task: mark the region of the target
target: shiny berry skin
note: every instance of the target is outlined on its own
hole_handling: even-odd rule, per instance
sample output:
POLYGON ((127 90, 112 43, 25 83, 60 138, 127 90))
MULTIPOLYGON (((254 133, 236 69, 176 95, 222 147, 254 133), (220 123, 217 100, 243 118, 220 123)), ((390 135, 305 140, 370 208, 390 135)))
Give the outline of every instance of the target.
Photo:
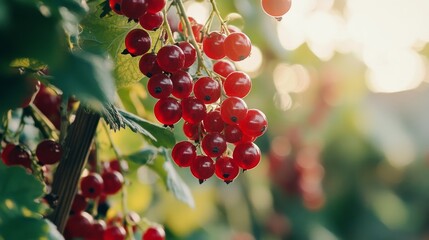
POLYGON ((239 166, 245 170, 247 170, 251 169, 255 167, 259 164, 261 157, 261 153, 259 147, 255 144, 251 142, 243 142, 245 143, 240 143, 235 146, 233 153, 233 158, 237 163, 239 166))
POLYGON ((150 31, 154 31, 158 29, 162 24, 164 20, 164 18, 162 12, 152 13, 147 12, 139 18, 139 22, 142 28, 150 31))
POLYGON ((150 77, 156 74, 161 73, 162 73, 162 69, 159 66, 156 60, 157 59, 157 55, 153 53, 145 53, 141 58, 139 62, 139 68, 140 70, 145 76, 150 77))
POLYGON ((233 158, 225 156, 223 156, 216 159, 215 168, 215 173, 218 178, 222 180, 227 184, 231 182, 238 176, 239 172, 239 167, 238 165, 233 158))
POLYGON ((159 12, 164 8, 166 4, 166 0, 147 0, 148 5, 147 8, 147 12, 151 13, 155 13, 159 12))
POLYGON ((201 146, 204 152, 207 156, 212 157, 218 157, 222 155, 226 150, 227 146, 227 144, 223 135, 222 134, 213 132, 214 133, 209 133, 205 136, 203 137, 202 141, 201 146))
POLYGON ((190 97, 182 99, 181 103, 182 113, 182 118, 186 121, 190 123, 197 123, 202 121, 206 115, 206 108, 205 104, 201 100, 197 99, 194 97, 190 97))
POLYGON ((199 133, 200 123, 193 124, 185 121, 182 128, 185 135, 188 139, 193 140, 199 140, 199 133))
POLYGON ((80 212, 78 213, 70 216, 67 221, 65 228, 65 236, 67 236, 67 239, 80 238, 85 238, 89 236, 90 232, 90 228, 92 224, 93 220, 93 216, 86 212, 80 212))
POLYGON ((256 139, 256 137, 252 137, 246 134, 242 133, 242 136, 239 142, 235 142, 234 144, 236 144, 236 145, 240 143, 247 142, 254 142, 256 139))
POLYGON ((250 92, 252 85, 250 77, 245 73, 240 71, 235 71, 228 75, 225 80, 223 84, 223 87, 226 95, 232 97, 232 96, 236 97, 243 98, 250 92))
POLYGON ((217 132, 219 133, 223 131, 225 123, 224 122, 221 117, 220 111, 218 110, 213 110, 207 114, 203 120, 204 127, 207 132, 217 132))
POLYGON ((182 41, 178 43, 178 46, 181 48, 185 55, 185 62, 183 68, 186 69, 190 67, 196 61, 197 57, 195 48, 188 42, 186 41, 182 41))
POLYGON ((128 162, 126 160, 122 160, 114 159, 108 162, 108 168, 110 171, 127 172, 129 169, 128 162))
POLYGON ((193 81, 191 75, 187 72, 180 70, 171 74, 170 78, 173 84, 173 87, 172 94, 174 97, 182 99, 188 97, 191 93, 193 89, 193 81))
POLYGON ((30 156, 31 158, 31 153, 24 147, 20 145, 18 145, 8 144, 5 148, 2 153, 2 159, 5 164, 9 166, 20 165, 25 167, 31 169, 31 161, 30 156))
POLYGON ((261 3, 263 9, 265 13, 269 15, 277 18, 282 16, 285 14, 290 10, 291 6, 291 0, 262 0, 261 3))
POLYGON ((216 102, 220 97, 221 92, 220 85, 217 81, 210 77, 201 77, 195 82, 194 87, 194 94, 196 98, 201 100, 202 101, 206 104, 208 104, 216 102))
POLYGON ((147 84, 147 88, 151 96, 158 99, 165 98, 169 97, 173 90, 173 84, 170 78, 166 75, 162 73, 160 73, 153 76, 149 79, 147 84))
POLYGON ((124 228, 124 227, 116 225, 111 225, 106 228, 103 235, 103 240, 125 240, 126 236, 126 231, 124 228))
POLYGON ((172 125, 176 123, 180 120, 182 116, 182 112, 180 103, 175 99, 170 97, 166 98, 164 98, 159 100, 155 105, 154 108, 154 112, 155 116, 158 120, 160 122, 165 125, 172 125))
POLYGON ((229 61, 225 60, 220 60, 216 62, 215 62, 213 66, 213 71, 225 78, 231 73, 236 70, 234 64, 229 61))
POLYGON ((247 135, 251 137, 258 137, 264 134, 267 130, 268 125, 266 116, 263 112, 257 109, 249 109, 247 113, 245 118, 239 122, 239 126, 242 131, 247 135))
POLYGON ((252 45, 250 39, 244 33, 240 32, 234 32, 236 33, 232 33, 226 37, 224 43, 225 53, 227 57, 233 61, 240 61, 246 59, 250 54, 252 45))
POLYGON ((70 212, 70 215, 77 214, 84 211, 87 207, 88 206, 88 202, 84 196, 79 193, 77 193, 74 198, 72 204, 70 212))
POLYGON ((152 226, 145 231, 142 237, 142 240, 165 240, 165 232, 163 228, 162 227, 152 226))
POLYGON ((225 35, 218 32, 211 32, 210 34, 203 39, 203 50, 207 57, 216 60, 223 58, 225 55, 224 42, 226 38, 225 35))
POLYGON ((150 48, 151 44, 151 39, 149 35, 145 30, 139 29, 133 29, 126 35, 125 40, 125 44, 126 48, 131 55, 134 56, 142 55, 147 52, 150 48))
POLYGON ((104 220, 98 219, 99 220, 94 220, 89 229, 88 237, 85 238, 85 240, 103 240, 104 236, 104 233, 106 229, 106 224, 104 220))
POLYGON ((207 156, 199 155, 191 162, 190 169, 192 174, 198 179, 200 183, 204 182, 205 180, 209 178, 214 174, 215 170, 215 166, 214 162, 211 158, 207 156))
POLYGON ((121 15, 123 14, 121 9, 122 1, 123 0, 109 0, 109 5, 113 12, 114 11, 116 14, 121 15))
POLYGON ((148 1, 146 0, 124 0, 122 1, 121 10, 123 14, 123 15, 131 19, 137 19, 145 13, 147 9, 148 5, 148 1))
POLYGON ((102 174, 103 182, 103 193, 110 195, 117 193, 121 189, 123 184, 124 184, 124 180, 123 176, 120 172, 116 171, 106 171, 102 174))
POLYGON ((225 140, 230 143, 234 143, 239 142, 242 138, 243 134, 239 127, 236 125, 227 125, 226 127, 225 125, 224 134, 225 140))
POLYGON ((53 90, 43 85, 41 85, 41 87, 35 98, 33 102, 36 107, 54 124, 57 129, 61 128, 60 127, 61 122, 60 113, 60 106, 61 100, 60 96, 56 94, 53 90))
POLYGON ((62 149, 60 144, 58 142, 49 139, 45 140, 44 140, 37 145, 36 151, 36 155, 38 159, 41 164, 54 164, 60 161, 62 153, 62 149))
POLYGON ((220 110, 222 119, 225 123, 235 125, 233 124, 238 124, 241 120, 245 118, 248 110, 247 107, 246 103, 240 98, 234 97, 229 97, 222 102, 220 110))
POLYGON ((167 45, 163 47, 158 51, 157 56, 157 62, 161 69, 168 72, 172 73, 179 70, 184 67, 185 60, 185 56, 181 48, 175 45, 167 45))
POLYGON ((103 191, 103 180, 101 176, 97 173, 93 172, 86 176, 82 178, 81 177, 80 185, 81 193, 84 197, 94 199, 100 196, 103 191))
MULTIPOLYGON (((199 42, 203 41, 202 40, 202 33, 203 25, 198 23, 194 18, 190 17, 188 17, 188 19, 191 25, 192 31, 196 41, 199 42)), ((183 32, 184 28, 183 29, 182 21, 180 21, 178 26, 178 30, 179 32, 183 32)))
POLYGON ((11 165, 9 158, 9 154, 16 145, 10 143, 6 145, 2 150, 1 154, 1 158, 4 164, 7 165, 11 165))
POLYGON ((177 143, 176 143, 172 150, 172 158, 176 164, 180 167, 188 167, 190 166, 192 161, 196 158, 196 147, 190 142, 186 141, 182 141, 177 143))

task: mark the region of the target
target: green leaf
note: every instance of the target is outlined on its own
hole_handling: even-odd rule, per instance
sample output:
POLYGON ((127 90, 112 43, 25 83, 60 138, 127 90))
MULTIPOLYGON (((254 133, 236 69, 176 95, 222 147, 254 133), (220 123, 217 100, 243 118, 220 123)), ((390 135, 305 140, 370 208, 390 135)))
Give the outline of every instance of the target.
POLYGON ((82 51, 77 51, 67 54, 64 64, 63 64, 58 68, 53 69, 53 75, 56 78, 51 82, 57 86, 67 95, 74 95, 81 100, 98 109, 101 109, 102 104, 108 102, 113 102, 113 98, 115 95, 115 88, 113 79, 111 73, 113 66, 110 60, 99 55, 94 54, 82 51))
POLYGON ((34 59, 24 58, 20 58, 12 61, 13 62, 9 65, 12 67, 21 67, 33 70, 35 70, 35 71, 46 67, 46 64, 34 59))
POLYGON ((126 119, 137 124, 150 133, 156 140, 156 141, 150 138, 147 138, 153 145, 159 147, 172 148, 175 144, 176 141, 173 132, 166 128, 162 126, 152 123, 133 114, 119 109, 119 113, 126 119))
POLYGON ((141 165, 150 162, 154 161, 157 156, 158 152, 157 149, 156 149, 149 147, 147 148, 145 148, 140 151, 136 153, 134 153, 125 157, 128 160, 141 165))
POLYGON ((39 239, 56 240, 60 240, 64 239, 57 229, 52 223, 45 219, 21 216, 16 217, 4 219, 0 224, 0 239, 39 239))
POLYGON ((80 35, 80 45, 83 49, 94 52, 98 52, 106 49, 114 61, 115 66, 114 73, 116 80, 116 85, 119 87, 123 87, 128 86, 141 80, 143 76, 139 70, 139 57, 133 57, 121 54, 125 47, 124 40, 127 33, 132 29, 138 27, 138 23, 132 22, 128 22, 127 18, 115 14, 106 16, 102 18, 100 16, 103 12, 103 4, 99 5, 100 1, 94 1, 89 3, 90 9, 90 13, 83 19, 81 23, 83 31, 80 35))

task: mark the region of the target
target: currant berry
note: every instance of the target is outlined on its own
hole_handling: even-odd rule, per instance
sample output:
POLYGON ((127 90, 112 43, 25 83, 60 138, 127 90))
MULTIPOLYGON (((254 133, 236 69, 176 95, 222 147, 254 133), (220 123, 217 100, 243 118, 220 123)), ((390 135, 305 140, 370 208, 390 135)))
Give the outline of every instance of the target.
POLYGON ((150 31, 154 31, 158 29, 162 24, 164 20, 162 12, 153 13, 147 12, 139 18, 139 22, 143 29, 149 30, 150 31))
POLYGON ((9 157, 9 154, 16 145, 10 143, 6 145, 3 149, 1 154, 1 158, 4 164, 8 166, 11 165, 9 157))
POLYGON ((206 108, 205 104, 201 100, 197 99, 194 97, 190 97, 182 99, 181 103, 182 113, 182 118, 186 121, 190 123, 197 123, 202 121, 206 115, 206 108))
POLYGON ((179 70, 184 67, 185 60, 185 56, 181 48, 175 45, 166 45, 161 48, 158 52, 157 57, 157 62, 160 67, 165 71, 172 73, 179 70))
POLYGON ((106 171, 102 174, 103 184, 103 192, 107 195, 111 195, 116 193, 121 189, 124 182, 124 180, 123 176, 120 172, 116 171, 106 171))
POLYGON ((123 226, 113 225, 112 226, 108 226, 105 230, 103 236, 103 240, 125 240, 126 236, 126 231, 123 226))
POLYGON ((220 110, 223 121, 228 124, 235 125, 233 124, 238 124, 241 120, 245 118, 248 110, 247 107, 246 103, 240 98, 234 97, 229 97, 222 102, 220 110))
POLYGON ((183 68, 186 69, 190 67, 195 62, 197 57, 195 48, 188 42, 186 41, 182 41, 178 43, 178 45, 182 50, 184 52, 185 58, 185 62, 183 68))
POLYGON ((244 33, 240 32, 234 32, 236 33, 232 33, 226 37, 224 43, 225 53, 227 57, 233 61, 240 61, 246 59, 250 54, 252 45, 250 39, 244 33))
POLYGON ((219 110, 213 110, 207 114, 203 120, 204 127, 207 132, 217 132, 219 133, 223 131, 225 123, 223 121, 219 110))
POLYGON ((104 220, 98 219, 99 220, 94 220, 89 229, 88 237, 84 239, 87 240, 103 240, 104 233, 106 229, 106 224, 104 220))
POLYGON ((41 85, 41 87, 35 98, 33 102, 36 107, 52 122, 57 129, 61 128, 60 127, 61 122, 60 111, 60 107, 61 99, 59 95, 57 94, 51 89, 43 85, 41 85))
POLYGON ((32 79, 34 78, 28 79, 26 78, 25 80, 26 82, 23 95, 25 95, 26 96, 22 103, 20 107, 23 108, 24 108, 30 105, 34 100, 39 90, 40 90, 41 84, 37 79, 32 79))
POLYGON ((213 175, 215 171, 215 165, 213 161, 210 157, 201 155, 198 155, 191 163, 190 168, 191 172, 195 178, 196 177, 199 180, 200 184, 202 183, 213 175))
POLYGON ((123 14, 121 10, 122 0, 109 0, 109 5, 113 12, 114 11, 116 14, 121 15, 123 14))
POLYGON ((203 50, 207 57, 216 60, 223 58, 225 55, 224 42, 226 38, 225 35, 218 32, 211 32, 209 35, 204 38, 203 43, 203 50))
POLYGON ((235 66, 230 61, 224 60, 220 60, 213 64, 213 71, 225 78, 231 73, 234 71, 235 71, 235 66))
POLYGON ((197 24, 191 27, 192 31, 196 41, 200 43, 203 41, 203 31, 202 31, 204 26, 201 24, 197 24))
POLYGON ((216 102, 220 97, 221 92, 220 85, 217 81, 210 77, 201 77, 195 82, 194 87, 194 94, 196 98, 201 100, 202 101, 206 104, 208 104, 216 102))
POLYGON ((267 119, 264 113, 261 111, 257 109, 249 109, 247 113, 245 118, 239 122, 239 126, 242 131, 247 135, 251 137, 258 137, 264 134, 267 130, 268 122, 267 124, 267 119))
POLYGON ((236 144, 236 145, 240 143, 249 142, 254 142, 256 139, 256 137, 252 137, 246 134, 242 133, 242 136, 239 142, 235 142, 234 144, 236 144))
POLYGON ((62 149, 60 144, 58 142, 48 139, 44 140, 37 145, 36 151, 36 155, 39 161, 42 165, 47 164, 54 164, 60 161, 62 153, 62 149))
POLYGON ((243 134, 239 127, 236 125, 226 125, 224 131, 225 140, 230 143, 234 143, 239 142, 242 138, 243 134))
POLYGON ((158 120, 160 122, 165 125, 172 125, 176 123, 180 120, 182 116, 182 112, 180 104, 176 99, 169 97, 168 98, 164 98, 159 100, 155 105, 154 108, 154 112, 155 116, 158 120))
POLYGON ((150 226, 145 232, 142 237, 142 240, 165 240, 165 232, 163 228, 162 227, 154 226, 150 226))
POLYGON ((65 235, 66 235, 68 239, 79 238, 85 238, 89 236, 90 230, 89 230, 92 224, 93 220, 93 218, 89 213, 85 212, 80 212, 78 213, 70 216, 67 221, 65 228, 65 235))
POLYGON ((196 147, 191 143, 187 141, 181 141, 183 142, 176 143, 172 150, 172 158, 176 164, 180 167, 188 167, 190 166, 192 161, 196 158, 196 147))
POLYGON ((255 144, 251 142, 243 142, 245 143, 240 143, 236 145, 234 150, 233 153, 233 158, 242 169, 246 170, 251 169, 255 167, 259 164, 261 157, 261 155, 259 147, 255 144))
POLYGON ((86 199, 82 194, 78 193, 79 194, 76 194, 72 203, 71 209, 70 211, 70 215, 78 214, 78 213, 82 212, 86 209, 88 205, 88 201, 86 199))
POLYGON ((215 173, 218 178, 222 180, 227 184, 231 182, 238 176, 239 172, 239 167, 238 165, 233 158, 225 156, 224 156, 217 158, 215 165, 215 173))
POLYGON ((240 71, 235 71, 228 75, 225 80, 223 86, 226 95, 228 96, 232 96, 236 97, 243 98, 250 92, 252 84, 251 81, 250 77, 245 73, 240 71))
POLYGON ((151 43, 151 39, 149 35, 145 30, 139 29, 133 29, 126 35, 125 40, 125 45, 127 50, 132 56, 136 56, 141 55, 145 53, 150 49, 151 43))
POLYGON ((291 6, 291 0, 262 0, 261 3, 263 9, 265 13, 271 16, 278 18, 282 16, 288 12, 290 10, 291 6))
POLYGON ((111 171, 126 172, 130 169, 129 168, 128 164, 126 160, 122 160, 114 159, 108 162, 108 169, 111 171))
POLYGON ((161 73, 162 73, 162 69, 159 66, 156 60, 157 59, 157 55, 154 53, 145 53, 141 58, 139 62, 139 68, 142 73, 149 78, 156 74, 161 73))
POLYGON ((26 168, 31 169, 31 154, 24 146, 18 145, 12 145, 10 146, 8 145, 7 149, 4 150, 2 156, 3 162, 7 165, 11 166, 18 165, 24 166, 26 168))
MULTIPOLYGON (((191 26, 193 26, 199 23, 192 17, 188 17, 188 21, 189 21, 191 26)), ((182 21, 180 21, 178 25, 178 30, 179 32, 183 32, 183 30, 184 30, 182 21)))
POLYGON ((121 10, 124 16, 125 16, 131 19, 139 19, 139 17, 143 15, 147 10, 148 5, 148 1, 146 0, 122 0, 121 10))
POLYGON ((174 97, 182 99, 187 97, 191 94, 193 87, 193 83, 191 75, 187 72, 180 70, 171 74, 170 78, 173 84, 173 87, 172 94, 174 97))
POLYGON ((195 141, 199 140, 200 130, 200 123, 197 123, 193 124, 185 121, 183 125, 183 131, 186 137, 190 140, 195 140, 195 141))
POLYGON ((201 145, 204 152, 205 153, 210 157, 218 157, 222 155, 226 150, 227 146, 224 136, 220 133, 212 132, 203 137, 201 145))
POLYGON ((149 79, 147 84, 147 88, 151 96, 158 99, 165 98, 169 97, 173 90, 173 84, 171 79, 166 75, 162 73, 160 73, 153 76, 149 79))
POLYGON ((100 196, 103 191, 103 178, 97 173, 93 172, 82 178, 81 177, 80 186, 81 192, 84 197, 94 199, 100 196))
POLYGON ((159 12, 164 8, 166 4, 166 0, 147 0, 148 5, 147 8, 147 12, 151 13, 155 13, 159 12))

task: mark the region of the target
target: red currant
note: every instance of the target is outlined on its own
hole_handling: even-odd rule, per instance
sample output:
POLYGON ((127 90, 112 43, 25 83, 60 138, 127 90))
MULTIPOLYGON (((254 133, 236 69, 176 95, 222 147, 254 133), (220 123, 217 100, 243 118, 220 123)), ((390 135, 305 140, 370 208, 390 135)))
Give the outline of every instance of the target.
POLYGON ((205 180, 209 178, 214 174, 215 170, 215 165, 213 161, 210 157, 206 156, 199 155, 191 162, 190 169, 192 174, 198 179, 200 183, 204 182, 205 180))
POLYGON ((44 165, 45 164, 54 164, 60 161, 62 153, 62 149, 60 144, 58 142, 48 139, 44 140, 37 145, 36 151, 36 155, 40 163, 44 165))
POLYGON ((172 150, 172 157, 175 163, 180 167, 189 167, 196 156, 196 147, 191 143, 187 141, 181 141, 183 142, 176 143, 172 150))
POLYGON ((24 108, 30 105, 34 100, 39 90, 40 90, 41 84, 37 79, 32 79, 34 78, 28 79, 26 77, 25 81, 26 81, 25 87, 23 95, 27 96, 22 103, 20 107, 24 108))
POLYGON ((110 171, 127 172, 129 169, 128 162, 126 160, 122 160, 114 159, 108 162, 108 166, 110 171))
POLYGON ((111 226, 109 226, 105 229, 103 237, 103 240, 125 240, 126 236, 126 231, 123 226, 113 225, 111 226))
POLYGON ((151 13, 155 13, 159 12, 164 8, 166 4, 166 0, 147 0, 148 5, 147 8, 147 12, 151 13))
POLYGON ((111 195, 116 193, 121 189, 124 182, 124 180, 123 176, 120 172, 116 171, 106 171, 102 174, 103 182, 103 192, 108 195, 111 195))
POLYGON ((90 230, 93 220, 93 218, 89 213, 85 212, 80 212, 78 213, 70 216, 67 221, 65 228, 65 235, 69 238, 67 239, 80 238, 85 238, 89 236, 90 230))
POLYGON ((191 140, 199 140, 199 135, 200 135, 199 131, 200 127, 200 123, 197 123, 193 124, 185 121, 183 125, 183 131, 186 137, 191 140))
POLYGON ((215 165, 215 173, 218 178, 222 180, 227 184, 231 182, 238 176, 239 172, 239 167, 237 163, 230 157, 225 156, 217 158, 215 165))
POLYGON ((226 150, 227 146, 227 144, 223 135, 219 133, 213 132, 212 133, 208 133, 202 140, 202 141, 201 145, 204 152, 205 153, 210 157, 218 157, 222 155, 226 150))
POLYGON ((211 32, 209 35, 204 38, 203 43, 203 50, 206 55, 210 58, 216 60, 220 59, 224 57, 225 57, 225 51, 224 47, 225 35, 218 32, 211 32))
POLYGON ((224 43, 225 53, 227 57, 233 61, 240 61, 246 59, 250 54, 252 45, 250 39, 244 33, 240 32, 234 32, 236 33, 232 33, 226 37, 224 43))
POLYGON ((280 17, 287 13, 290 10, 291 6, 291 0, 262 0, 261 3, 262 7, 266 14, 267 14, 274 17, 280 17))
POLYGON ((139 68, 140 70, 145 76, 150 77, 156 74, 161 73, 162 73, 162 69, 159 66, 156 60, 157 59, 157 55, 153 53, 145 53, 141 58, 139 62, 139 68))
POLYGON ((207 114, 203 120, 204 127, 207 132, 216 132, 221 133, 224 128, 225 123, 224 122, 221 117, 220 111, 219 110, 215 110, 208 113, 207 114))
POLYGON ((137 19, 145 13, 147 9, 148 5, 148 1, 146 0, 123 0, 122 3, 121 8, 123 15, 131 19, 137 19))
POLYGON ((9 154, 16 145, 10 143, 6 145, 2 150, 1 156, 2 160, 3 161, 5 165, 11 165, 9 157, 9 154))
POLYGON ((243 142, 245 143, 240 143, 236 145, 234 150, 233 153, 233 158, 237 163, 239 166, 245 170, 251 169, 255 167, 259 164, 261 156, 260 150, 258 146, 255 144, 251 142, 243 142))
POLYGON ((229 97, 222 102, 220 112, 221 112, 221 116, 223 120, 225 123, 235 125, 233 124, 238 124, 241 120, 245 118, 248 110, 247 107, 246 103, 240 98, 234 97, 229 97))
MULTIPOLYGON (((197 24, 198 24, 196 20, 192 17, 188 17, 188 21, 190 22, 191 26, 193 26, 197 24)), ((179 32, 183 32, 184 28, 183 27, 182 21, 180 21, 178 25, 178 30, 179 32)))
POLYGON ((104 240, 104 233, 106 229, 106 224, 104 220, 100 220, 94 220, 89 229, 88 237, 85 238, 85 240, 104 240))
POLYGON ((8 144, 2 153, 2 159, 5 164, 9 166, 18 165, 24 166, 25 167, 29 169, 31 169, 31 154, 24 146, 18 145, 8 144))
POLYGON ((219 82, 210 77, 201 77, 195 82, 194 87, 194 94, 196 98, 201 100, 202 101, 206 104, 208 104, 216 102, 220 97, 221 91, 219 82))
POLYGON ((55 126, 58 130, 60 127, 61 122, 60 113, 60 107, 61 99, 59 95, 57 94, 51 89, 43 85, 41 85, 41 87, 34 100, 34 104, 55 126))
POLYGON ((103 190, 103 178, 97 173, 93 172, 82 178, 80 184, 81 192, 83 196, 89 198, 94 199, 100 196, 103 190))
POLYGON ((149 30, 150 31, 154 31, 158 29, 162 24, 164 20, 162 12, 153 13, 147 12, 139 18, 139 22, 143 29, 149 30))
POLYGON ((193 87, 193 83, 191 75, 187 72, 180 70, 175 72, 170 77, 173 84, 173 88, 172 93, 173 96, 182 99, 187 97, 191 94, 193 87))
POLYGON ((78 193, 77 193, 74 198, 74 199, 72 203, 70 214, 73 215, 73 214, 77 214, 84 211, 87 208, 88 202, 84 196, 78 193))
POLYGON ((132 56, 136 56, 141 55, 145 53, 150 49, 151 43, 151 39, 149 35, 145 30, 139 29, 133 29, 126 35, 125 40, 125 45, 127 50, 132 56))
POLYGON ((178 46, 181 48, 185 55, 185 63, 183 67, 185 69, 189 68, 195 62, 197 57, 195 48, 188 42, 186 41, 182 41, 178 43, 178 46))
POLYGON ((213 64, 213 71, 225 78, 231 73, 234 71, 235 71, 235 66, 230 61, 224 60, 220 60, 213 64))
POLYGON ((184 67, 185 61, 185 56, 181 48, 175 45, 165 45, 158 51, 157 56, 157 62, 160 67, 165 71, 172 73, 179 70, 184 67))
POLYGON ((239 122, 239 126, 242 131, 247 135, 251 137, 258 137, 262 135, 266 132, 268 124, 267 119, 264 113, 261 111, 257 109, 249 109, 247 113, 245 118, 239 122))
POLYGON ((164 98, 159 100, 155 105, 154 108, 154 112, 155 116, 158 120, 160 122, 165 125, 172 125, 176 123, 180 120, 182 116, 182 112, 180 103, 175 99, 170 97, 166 98, 164 98))
POLYGON ((197 123, 203 120, 206 114, 206 107, 204 103, 200 100, 194 97, 190 97, 182 99, 181 103, 182 113, 182 118, 186 121, 190 123, 197 123))
POLYGON ((109 0, 109 5, 113 12, 114 11, 116 14, 121 15, 123 14, 121 10, 122 0, 109 0))
POLYGON ((160 73, 153 76, 149 79, 147 84, 147 88, 151 96, 158 99, 165 98, 169 97, 173 90, 173 84, 171 79, 166 75, 162 73, 160 73))
POLYGON ((244 98, 250 92, 252 84, 251 81, 250 77, 245 73, 240 71, 236 71, 231 73, 226 77, 223 86, 226 96, 233 96, 241 98, 244 98))
POLYGON ((224 131, 225 140, 230 143, 234 143, 239 142, 242 138, 243 135, 241 130, 240 129, 237 125, 226 125, 224 131))
POLYGON ((150 226, 145 232, 142 237, 142 240, 165 240, 165 232, 163 228, 162 227, 154 226, 150 226))

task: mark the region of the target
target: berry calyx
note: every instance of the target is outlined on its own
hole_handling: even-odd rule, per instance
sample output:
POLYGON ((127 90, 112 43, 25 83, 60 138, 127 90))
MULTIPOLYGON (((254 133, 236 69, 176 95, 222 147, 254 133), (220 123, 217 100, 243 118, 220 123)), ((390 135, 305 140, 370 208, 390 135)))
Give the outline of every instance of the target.
POLYGON ((47 139, 48 140, 44 140, 37 145, 36 151, 36 155, 39 161, 42 165, 47 164, 54 164, 60 161, 62 153, 62 149, 60 144, 57 142, 53 140, 47 139))
POLYGON ((215 168, 215 173, 218 178, 222 180, 227 184, 231 182, 238 176, 239 172, 239 167, 237 163, 230 157, 224 156, 216 159, 215 168))
POLYGON ((158 99, 165 98, 169 97, 173 90, 173 84, 171 79, 166 75, 162 73, 160 73, 153 76, 148 80, 147 87, 149 94, 153 97, 158 99))
POLYGON ((116 14, 121 15, 123 14, 121 9, 122 7, 121 8, 122 2, 122 0, 109 0, 109 5, 113 12, 114 11, 116 14))
POLYGON ((214 161, 209 157, 207 156, 199 155, 191 162, 190 169, 192 174, 199 180, 200 184, 202 183, 213 175, 215 171, 214 161))

